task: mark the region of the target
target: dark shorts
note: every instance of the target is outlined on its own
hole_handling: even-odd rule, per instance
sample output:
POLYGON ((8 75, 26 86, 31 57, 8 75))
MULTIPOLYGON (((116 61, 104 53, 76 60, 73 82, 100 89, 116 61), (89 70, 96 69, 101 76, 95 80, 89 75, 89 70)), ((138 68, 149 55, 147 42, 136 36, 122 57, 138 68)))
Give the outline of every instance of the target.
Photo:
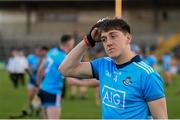
POLYGON ((61 105, 60 106, 61 99, 61 95, 59 94, 52 94, 43 90, 40 90, 38 94, 38 96, 39 96, 43 107, 47 108, 48 107, 60 107, 61 105))

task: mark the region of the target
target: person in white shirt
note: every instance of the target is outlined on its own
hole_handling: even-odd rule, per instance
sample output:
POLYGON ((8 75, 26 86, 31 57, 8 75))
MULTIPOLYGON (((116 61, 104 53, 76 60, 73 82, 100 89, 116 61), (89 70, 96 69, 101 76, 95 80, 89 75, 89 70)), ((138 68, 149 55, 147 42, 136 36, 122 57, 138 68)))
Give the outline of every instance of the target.
POLYGON ((8 60, 8 62, 6 66, 6 70, 8 71, 10 79, 15 89, 16 87, 17 89, 18 84, 16 71, 15 68, 16 63, 15 56, 17 56, 17 51, 16 50, 12 50, 11 52, 11 56, 8 60))
POLYGON ((26 57, 24 55, 23 51, 19 51, 17 56, 15 57, 16 63, 15 67, 16 66, 15 68, 17 69, 15 69, 17 74, 18 83, 21 83, 24 87, 25 83, 25 80, 24 75, 26 71, 27 68, 28 70, 28 63, 26 57))

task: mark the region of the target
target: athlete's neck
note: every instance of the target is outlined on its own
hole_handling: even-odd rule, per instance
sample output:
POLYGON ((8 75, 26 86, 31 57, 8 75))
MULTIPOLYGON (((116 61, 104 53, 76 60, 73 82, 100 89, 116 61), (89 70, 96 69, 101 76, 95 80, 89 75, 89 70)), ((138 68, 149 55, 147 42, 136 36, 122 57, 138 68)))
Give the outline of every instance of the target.
POLYGON ((67 55, 69 51, 67 48, 63 47, 59 47, 60 50, 63 50, 67 55))
POLYGON ((131 60, 135 55, 131 50, 128 50, 122 54, 121 55, 114 59, 117 65, 120 65, 127 62, 131 60))

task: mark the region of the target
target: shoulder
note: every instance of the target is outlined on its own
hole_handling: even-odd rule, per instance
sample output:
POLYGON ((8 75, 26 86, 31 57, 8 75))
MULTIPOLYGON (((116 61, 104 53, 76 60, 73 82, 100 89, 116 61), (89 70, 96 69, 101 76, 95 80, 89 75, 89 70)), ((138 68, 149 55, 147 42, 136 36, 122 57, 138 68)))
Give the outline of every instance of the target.
POLYGON ((155 72, 155 70, 150 66, 144 62, 142 61, 138 62, 133 62, 135 72, 136 70, 137 72, 142 74, 145 75, 145 76, 155 72))
POLYGON ((66 53, 64 51, 60 50, 59 49, 59 54, 63 56, 66 56, 66 53))
POLYGON ((47 54, 47 56, 53 56, 57 54, 58 53, 58 49, 57 48, 53 48, 49 50, 47 54))
POLYGON ((48 55, 66 55, 64 51, 60 50, 57 48, 53 48, 49 50, 48 55))
POLYGON ((33 62, 37 57, 33 54, 31 54, 27 56, 27 59, 29 62, 33 62))
POLYGON ((102 59, 106 60, 104 61, 112 62, 114 60, 109 57, 103 57, 102 59))
POLYGON ((156 56, 152 55, 149 57, 153 60, 156 60, 156 56))
POLYGON ((33 58, 34 56, 34 54, 30 54, 26 57, 29 59, 33 58))
POLYGON ((150 82, 156 82, 154 83, 161 81, 163 84, 163 80, 159 73, 152 68, 152 67, 141 61, 142 62, 136 62, 138 63, 133 62, 134 66, 134 70, 137 74, 138 72, 138 74, 140 78, 141 83, 144 84, 148 84, 150 82))
POLYGON ((110 65, 113 61, 111 58, 107 57, 100 57, 102 58, 98 58, 91 61, 90 63, 94 65, 102 65, 100 66, 104 65, 102 66, 107 65, 109 64, 110 65))
POLYGON ((107 69, 113 66, 113 60, 111 58, 105 57, 100 57, 102 58, 98 58, 90 62, 93 69, 97 69, 98 71, 101 70, 107 69))
POLYGON ((111 58, 107 57, 103 57, 95 59, 93 61, 106 62, 112 62, 113 60, 111 58))
POLYGON ((48 52, 48 53, 52 53, 57 51, 57 48, 51 48, 48 52))

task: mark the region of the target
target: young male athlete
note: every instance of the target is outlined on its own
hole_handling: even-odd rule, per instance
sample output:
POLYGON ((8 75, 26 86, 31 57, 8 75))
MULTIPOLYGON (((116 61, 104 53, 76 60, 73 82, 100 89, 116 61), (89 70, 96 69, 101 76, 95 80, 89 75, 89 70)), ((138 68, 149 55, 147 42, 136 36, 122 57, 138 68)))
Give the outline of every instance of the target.
MULTIPOLYGON (((53 48, 49 50, 46 56, 45 65, 45 75, 40 86, 39 96, 41 100, 43 108, 43 115, 44 119, 59 119, 61 115, 61 100, 62 90, 64 82, 64 76, 58 70, 59 65, 60 65, 66 56, 66 55, 74 46, 74 40, 72 36, 70 35, 63 35, 60 40, 59 47, 57 48, 53 48)), ((82 82, 74 78, 66 78, 67 81, 71 81, 72 84, 83 85, 87 85, 85 84, 80 84, 84 82, 82 82)), ((91 83, 89 84, 93 86, 94 83, 91 83)))
POLYGON ((163 81, 159 74, 141 60, 139 56, 134 54, 130 49, 130 45, 132 38, 130 30, 130 26, 123 20, 119 18, 108 18, 97 23, 92 29, 87 36, 85 36, 81 42, 69 53, 59 68, 60 72, 69 77, 79 77, 83 78, 96 77, 100 80, 100 91, 102 107, 102 118, 105 119, 146 119, 152 116, 153 118, 162 119, 167 118, 167 113, 166 102, 163 85, 163 81), (104 57, 96 59, 90 62, 80 62, 83 55, 88 48, 95 46, 95 42, 99 41, 99 35, 104 47, 106 52, 109 57, 104 57))
POLYGON ((29 113, 27 114, 31 116, 33 113, 32 101, 37 92, 37 81, 36 77, 39 64, 40 60, 40 47, 36 47, 34 51, 36 52, 31 54, 30 53, 27 57, 28 63, 29 66, 27 70, 26 70, 29 76, 28 90, 28 94, 29 110, 27 112, 29 113))
POLYGON ((46 56, 45 67, 45 75, 43 81, 40 86, 40 88, 39 95, 42 103, 43 109, 43 117, 46 119, 57 119, 60 117, 61 107, 60 103, 62 91, 63 84, 64 80, 64 76, 60 73, 58 71, 58 67, 64 59, 66 55, 74 46, 74 39, 69 35, 63 35, 60 40, 59 47, 50 49, 47 54, 46 56))
POLYGON ((170 71, 171 69, 171 67, 172 57, 170 53, 171 52, 169 52, 165 53, 162 57, 163 67, 164 76, 168 86, 172 84, 172 77, 171 79, 172 75, 170 71))
POLYGON ((41 58, 37 72, 37 92, 39 90, 40 86, 41 83, 45 76, 45 67, 46 57, 48 50, 49 49, 45 46, 42 46, 41 49, 41 58))

